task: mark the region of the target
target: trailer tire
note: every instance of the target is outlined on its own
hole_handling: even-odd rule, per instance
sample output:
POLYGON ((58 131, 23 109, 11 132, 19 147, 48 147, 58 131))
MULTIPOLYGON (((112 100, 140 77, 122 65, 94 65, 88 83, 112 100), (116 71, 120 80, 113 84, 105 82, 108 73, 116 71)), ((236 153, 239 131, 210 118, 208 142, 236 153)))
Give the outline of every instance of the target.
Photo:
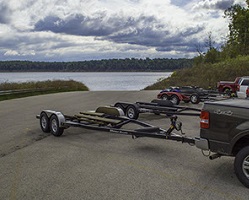
POLYGON ((235 158, 234 163, 234 167, 235 173, 237 177, 242 184, 248 188, 249 188, 249 146, 245 146, 247 147, 242 148, 238 153, 235 158))
POLYGON ((120 103, 116 103, 114 106, 114 107, 119 108, 125 113, 125 109, 123 105, 120 103))
POLYGON ((170 100, 173 104, 174 105, 179 105, 180 101, 180 98, 176 95, 172 95, 170 98, 170 100))
POLYGON ((168 100, 169 98, 170 97, 166 94, 163 94, 161 97, 162 100, 168 100))
POLYGON ((61 136, 63 134, 64 130, 64 128, 60 127, 59 126, 59 121, 57 116, 53 114, 50 119, 50 130, 51 134, 52 134, 57 137, 61 136))
POLYGON ((190 96, 190 100, 192 104, 198 104, 200 102, 200 98, 198 94, 193 94, 190 96))
POLYGON ((45 112, 41 112, 40 117, 40 126, 43 132, 47 133, 50 132, 50 122, 48 117, 46 113, 45 112))
POLYGON ((127 117, 131 119, 136 119, 134 120, 138 119, 139 115, 139 108, 136 104, 132 104, 127 106, 126 111, 125 113, 127 117))

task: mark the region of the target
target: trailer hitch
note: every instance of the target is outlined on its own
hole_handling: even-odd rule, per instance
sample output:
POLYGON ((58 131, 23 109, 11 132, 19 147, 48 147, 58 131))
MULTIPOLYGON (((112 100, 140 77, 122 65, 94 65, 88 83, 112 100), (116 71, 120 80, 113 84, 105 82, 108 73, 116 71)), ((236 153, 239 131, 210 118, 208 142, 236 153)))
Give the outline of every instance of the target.
POLYGON ((174 129, 181 132, 182 135, 186 134, 182 132, 182 122, 176 120, 179 118, 175 115, 174 115, 170 117, 171 124, 169 128, 166 132, 166 137, 169 136, 170 136, 170 135, 174 129))

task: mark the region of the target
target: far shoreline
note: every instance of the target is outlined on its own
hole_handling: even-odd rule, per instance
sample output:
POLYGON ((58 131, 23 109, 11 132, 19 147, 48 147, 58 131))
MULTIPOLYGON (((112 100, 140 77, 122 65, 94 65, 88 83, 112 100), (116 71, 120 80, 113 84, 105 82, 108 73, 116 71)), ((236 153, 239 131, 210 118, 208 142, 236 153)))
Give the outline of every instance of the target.
POLYGON ((158 71, 159 70, 151 71, 18 71, 14 70, 16 71, 0 71, 0 73, 59 73, 57 72, 64 73, 132 73, 130 72, 135 73, 158 73, 156 72, 161 73, 165 73, 163 72, 168 73, 173 72, 172 70, 168 70, 158 71))

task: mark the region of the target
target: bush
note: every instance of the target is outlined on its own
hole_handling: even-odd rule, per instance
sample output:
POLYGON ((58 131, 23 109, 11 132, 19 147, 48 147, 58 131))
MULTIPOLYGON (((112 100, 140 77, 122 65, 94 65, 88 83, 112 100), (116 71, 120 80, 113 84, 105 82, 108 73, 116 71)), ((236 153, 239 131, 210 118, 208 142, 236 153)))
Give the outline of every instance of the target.
POLYGON ((189 85, 194 86, 198 86, 202 87, 206 89, 213 88, 211 89, 216 89, 217 83, 222 80, 227 81, 234 81, 236 77, 249 76, 249 56, 239 56, 234 59, 228 59, 222 62, 212 64, 208 63, 200 65, 196 65, 193 67, 180 70, 174 72, 171 77, 168 78, 154 84, 145 88, 145 90, 156 90, 156 89, 160 90, 172 86, 184 86, 189 85))

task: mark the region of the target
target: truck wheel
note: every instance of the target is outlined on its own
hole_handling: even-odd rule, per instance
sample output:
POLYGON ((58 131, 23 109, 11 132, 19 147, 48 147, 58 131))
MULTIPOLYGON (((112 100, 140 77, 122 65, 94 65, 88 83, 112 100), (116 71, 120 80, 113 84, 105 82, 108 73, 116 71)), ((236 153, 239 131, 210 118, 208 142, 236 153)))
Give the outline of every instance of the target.
POLYGON ((165 94, 163 95, 162 95, 161 99, 164 100, 168 100, 169 98, 169 96, 165 94))
POLYGON ((192 104, 198 104, 200 102, 200 98, 199 95, 195 94, 193 94, 190 96, 190 100, 192 104))
POLYGON ((41 112, 40 117, 40 126, 43 132, 47 133, 50 132, 50 128, 49 123, 50 125, 49 119, 46 113, 45 112, 41 112))
POLYGON ((180 100, 178 96, 177 95, 173 95, 170 97, 170 101, 175 105, 178 105, 180 102, 180 100))
POLYGON ((223 93, 229 96, 230 96, 232 92, 230 88, 224 88, 223 93))
POLYGON ((126 116, 131 119, 138 119, 139 115, 139 109, 137 105, 133 104, 134 105, 129 105, 126 109, 126 116))
POLYGON ((234 167, 235 173, 237 177, 243 185, 249 188, 249 146, 248 146, 246 147, 245 147, 239 151, 235 158, 234 165, 234 167))
POLYGON ((57 116, 56 115, 52 115, 50 119, 50 125, 51 131, 50 129, 51 134, 52 134, 57 137, 61 136, 63 134, 64 130, 64 128, 60 127, 59 126, 59 121, 57 116))

